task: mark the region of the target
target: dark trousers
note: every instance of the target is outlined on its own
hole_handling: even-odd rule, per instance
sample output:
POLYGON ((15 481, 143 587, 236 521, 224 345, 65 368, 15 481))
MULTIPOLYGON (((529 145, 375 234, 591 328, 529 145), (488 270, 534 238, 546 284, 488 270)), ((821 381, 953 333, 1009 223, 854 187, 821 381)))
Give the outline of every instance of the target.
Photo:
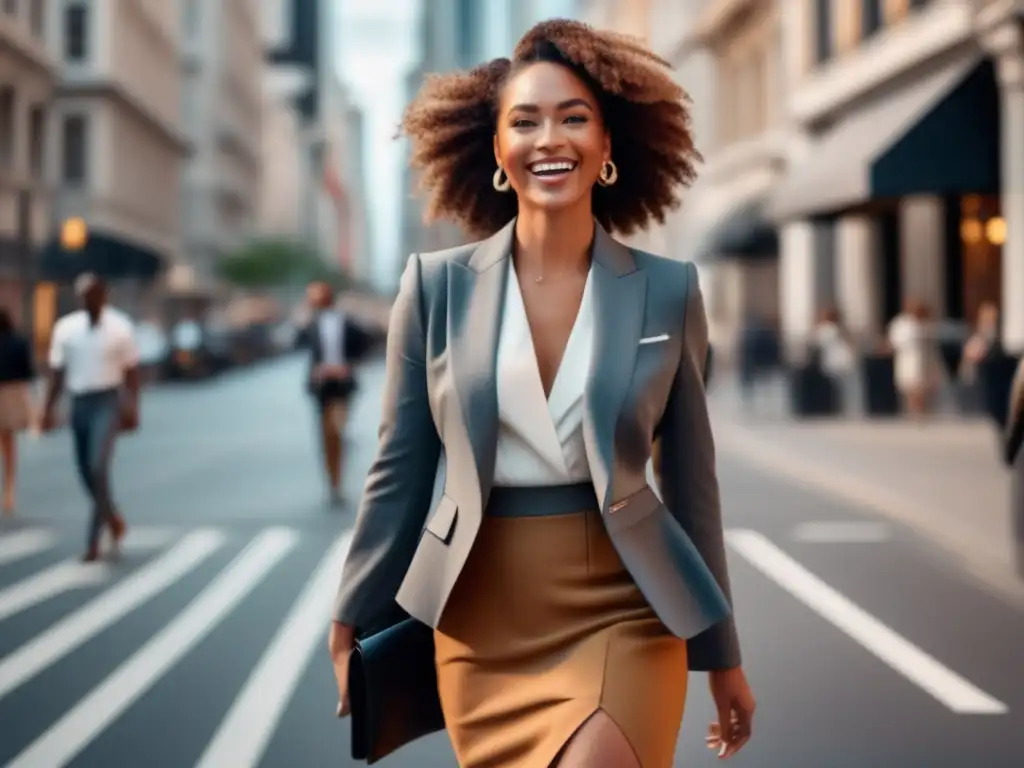
POLYGON ((100 391, 74 395, 71 404, 71 424, 73 435, 75 459, 80 478, 92 501, 92 515, 88 535, 88 547, 97 547, 104 524, 109 524, 116 512, 110 490, 110 468, 114 445, 119 429, 119 395, 117 390, 100 391))

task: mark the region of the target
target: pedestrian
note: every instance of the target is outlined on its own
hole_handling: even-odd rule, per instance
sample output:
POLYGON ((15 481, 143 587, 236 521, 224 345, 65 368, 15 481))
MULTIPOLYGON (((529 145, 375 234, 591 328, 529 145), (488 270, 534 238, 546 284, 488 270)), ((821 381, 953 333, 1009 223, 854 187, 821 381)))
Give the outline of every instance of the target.
POLYGON ((352 366, 361 359, 369 344, 369 334, 342 309, 335 299, 330 285, 325 282, 315 282, 307 288, 307 301, 310 311, 308 322, 299 330, 298 344, 308 350, 309 362, 306 387, 316 402, 321 453, 328 484, 331 504, 339 504, 343 498, 341 488, 344 466, 344 438, 351 400, 358 384, 352 366))
POLYGON ((3 475, 2 510, 4 518, 13 516, 16 505, 17 471, 17 435, 30 427, 32 420, 32 401, 31 386, 35 376, 35 369, 31 346, 25 337, 17 331, 10 313, 6 308, 0 308, 0 452, 3 475))
MULTIPOLYGON (((343 715, 349 708, 348 666, 355 636, 397 601, 411 617, 432 628, 437 687, 445 724, 460 767, 669 768, 672 764, 691 671, 707 670, 718 716, 706 739, 709 746, 730 757, 749 740, 754 702, 743 671, 731 606, 713 439, 702 378, 708 350, 707 321, 695 266, 625 247, 607 232, 629 233, 663 217, 696 173, 686 96, 662 61, 636 40, 569 20, 540 22, 517 44, 513 57, 428 80, 402 121, 435 218, 450 217, 483 241, 409 259, 391 315, 380 440, 360 507, 337 595, 330 644, 343 715), (647 463, 659 437, 662 503, 647 482, 647 463), (435 475, 442 450, 447 463, 443 494, 430 512, 435 475)), ((402 711, 385 711, 387 733, 397 734, 402 711)))
POLYGON ((109 528, 115 553, 126 532, 126 525, 113 500, 111 485, 111 463, 116 439, 120 431, 133 431, 138 428, 140 391, 139 354, 131 319, 107 303, 107 287, 95 274, 87 273, 76 279, 75 290, 83 308, 59 319, 53 329, 49 357, 50 373, 41 425, 44 431, 52 430, 56 423, 56 406, 65 388, 70 394, 70 422, 78 474, 93 504, 84 560, 90 562, 99 559, 101 532, 109 528))
POLYGON ((1013 539, 1012 546, 1016 571, 1024 579, 1024 456, 1021 452, 1021 447, 1024 442, 1024 358, 1021 358, 1017 365, 1011 388, 1007 410, 1008 414, 1007 424, 1003 437, 1004 459, 1007 465, 1012 468, 1011 499, 1011 527, 1013 539))
POLYGON ((888 329, 888 341, 893 350, 895 383, 907 411, 913 419, 922 420, 927 416, 933 404, 934 396, 941 382, 941 363, 930 309, 922 301, 908 300, 903 311, 892 320, 888 329))

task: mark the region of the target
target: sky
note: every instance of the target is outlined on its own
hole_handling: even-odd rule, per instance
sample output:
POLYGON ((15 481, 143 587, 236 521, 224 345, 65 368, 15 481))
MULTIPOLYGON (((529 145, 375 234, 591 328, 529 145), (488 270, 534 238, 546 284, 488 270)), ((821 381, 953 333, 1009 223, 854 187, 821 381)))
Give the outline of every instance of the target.
POLYGON ((354 99, 364 111, 366 123, 366 148, 365 167, 369 176, 366 184, 374 247, 373 262, 376 281, 382 287, 393 287, 404 255, 399 253, 400 237, 401 156, 399 143, 392 139, 404 105, 404 78, 419 57, 416 27, 420 11, 420 0, 336 0, 340 22, 337 49, 339 73, 354 99))

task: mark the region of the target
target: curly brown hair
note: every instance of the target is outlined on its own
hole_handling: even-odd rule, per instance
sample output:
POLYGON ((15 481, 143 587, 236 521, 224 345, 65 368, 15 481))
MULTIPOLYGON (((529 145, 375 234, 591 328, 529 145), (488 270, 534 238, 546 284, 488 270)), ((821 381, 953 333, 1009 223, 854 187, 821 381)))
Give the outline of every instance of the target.
POLYGON ((404 114, 400 131, 412 140, 411 165, 420 172, 419 187, 428 196, 424 220, 451 219, 472 235, 486 237, 498 230, 517 214, 516 195, 495 191, 491 181, 495 169, 493 145, 501 89, 513 74, 534 62, 559 63, 574 72, 594 92, 611 139, 611 156, 620 171, 617 182, 610 187, 594 186, 592 207, 596 219, 606 228, 626 235, 655 221, 663 223, 666 213, 680 205, 679 191, 695 180, 695 166, 700 160, 690 127, 689 96, 669 75, 669 64, 646 48, 639 39, 615 32, 598 30, 579 22, 559 19, 537 23, 516 45, 512 59, 498 58, 468 71, 430 75, 404 114))

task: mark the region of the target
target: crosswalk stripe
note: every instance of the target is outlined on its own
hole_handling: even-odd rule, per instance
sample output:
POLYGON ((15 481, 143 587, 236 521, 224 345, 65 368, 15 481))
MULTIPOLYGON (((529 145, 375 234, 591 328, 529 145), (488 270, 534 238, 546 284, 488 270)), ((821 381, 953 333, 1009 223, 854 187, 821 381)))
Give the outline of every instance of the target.
POLYGON ((51 532, 37 529, 18 531, 0 536, 0 565, 4 565, 39 553, 48 549, 54 544, 54 537, 51 532))
POLYGON ((45 570, 0 590, 0 621, 58 595, 73 589, 99 585, 111 576, 111 569, 106 564, 92 563, 84 563, 74 560, 68 560, 54 565, 45 570))
POLYGON ((813 574, 757 531, 737 529, 726 531, 727 542, 754 567, 879 659, 957 714, 986 715, 1002 715, 1008 712, 1007 705, 984 692, 894 631, 813 574))
POLYGON ((254 768, 258 766, 281 717, 299 682, 300 678, 315 650, 324 648, 326 636, 325 628, 330 618, 331 595, 336 588, 343 559, 351 544, 351 533, 347 532, 337 539, 305 586, 301 595, 246 682, 215 735, 197 763, 195 768, 254 768))
POLYGON ((270 571, 296 544, 297 536, 292 530, 279 528, 266 531, 258 536, 251 545, 174 619, 56 723, 8 764, 6 768, 32 768, 45 765, 60 768, 69 764, 88 744, 218 625, 220 621, 258 585, 270 571))
POLYGON ((0 699, 130 612, 186 575, 195 567, 223 545, 225 538, 222 533, 212 530, 200 530, 186 536, 177 545, 112 588, 97 597, 0 661, 0 699))

